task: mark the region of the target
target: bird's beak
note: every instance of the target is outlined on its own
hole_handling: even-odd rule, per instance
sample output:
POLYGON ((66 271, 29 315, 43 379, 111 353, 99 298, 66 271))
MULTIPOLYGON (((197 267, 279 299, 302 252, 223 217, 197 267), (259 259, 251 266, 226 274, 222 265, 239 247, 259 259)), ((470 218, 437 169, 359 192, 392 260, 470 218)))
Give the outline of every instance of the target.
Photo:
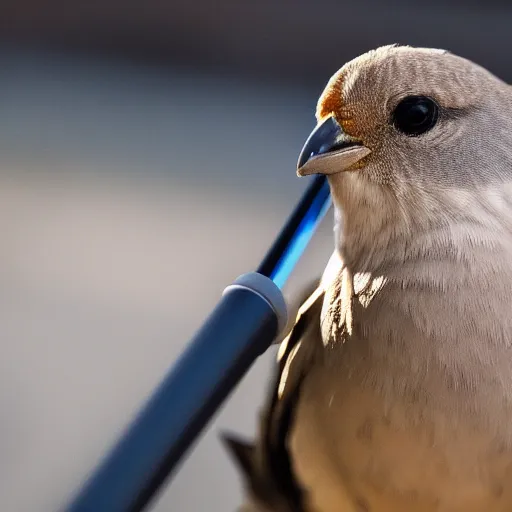
POLYGON ((316 127, 310 135, 303 148, 299 157, 297 168, 297 175, 302 176, 313 174, 323 174, 328 175, 337 173, 346 170, 351 166, 356 163, 369 154, 371 150, 363 145, 359 140, 346 134, 338 122, 331 116, 316 127))

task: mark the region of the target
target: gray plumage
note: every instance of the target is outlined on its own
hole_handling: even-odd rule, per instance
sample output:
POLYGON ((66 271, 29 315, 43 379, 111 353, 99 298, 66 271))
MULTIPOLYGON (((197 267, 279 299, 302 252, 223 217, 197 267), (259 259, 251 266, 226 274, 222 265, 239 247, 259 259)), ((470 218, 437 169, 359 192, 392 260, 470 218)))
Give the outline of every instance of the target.
POLYGON ((332 116, 355 147, 314 156, 298 170, 299 174, 327 173, 336 210, 335 252, 313 299, 304 305, 295 327, 281 351, 277 380, 270 393, 258 438, 244 464, 250 507, 254 511, 355 512, 503 512, 512 510, 512 92, 510 87, 479 66, 445 51, 389 46, 368 53, 345 65, 329 82, 318 103, 317 116, 319 123, 332 116), (430 97, 439 105, 439 118, 431 129, 415 137, 397 131, 392 121, 392 112, 401 99, 413 95, 430 97), (282 484, 276 467, 289 467, 282 484))

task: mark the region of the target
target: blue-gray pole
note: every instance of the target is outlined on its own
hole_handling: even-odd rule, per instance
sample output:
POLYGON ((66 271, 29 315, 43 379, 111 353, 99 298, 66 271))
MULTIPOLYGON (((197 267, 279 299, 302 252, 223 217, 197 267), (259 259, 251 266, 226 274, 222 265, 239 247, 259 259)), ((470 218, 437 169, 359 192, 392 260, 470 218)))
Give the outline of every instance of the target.
POLYGON ((117 444, 102 462, 70 505, 66 508, 65 512, 134 512, 143 510, 157 493, 163 483, 173 472, 184 455, 222 403, 249 369, 255 359, 269 347, 286 322, 286 307, 281 290, 330 205, 329 187, 324 176, 315 176, 310 185, 256 272, 243 275, 226 288, 219 303, 160 385, 117 444))

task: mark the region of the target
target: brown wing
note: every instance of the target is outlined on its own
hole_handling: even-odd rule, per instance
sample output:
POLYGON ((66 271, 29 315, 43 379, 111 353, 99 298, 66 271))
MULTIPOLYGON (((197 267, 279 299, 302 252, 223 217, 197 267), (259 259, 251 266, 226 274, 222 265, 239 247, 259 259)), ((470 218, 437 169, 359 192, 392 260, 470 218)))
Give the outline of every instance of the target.
POLYGON ((288 447, 288 433, 293 426, 295 410, 304 377, 318 350, 318 343, 321 343, 320 328, 320 314, 325 293, 317 284, 313 292, 299 310, 295 324, 290 333, 280 345, 276 376, 269 392, 267 403, 263 411, 258 436, 254 443, 248 443, 230 435, 225 435, 224 440, 243 475, 248 495, 252 505, 252 510, 280 512, 306 512, 306 503, 304 491, 296 480, 288 447))

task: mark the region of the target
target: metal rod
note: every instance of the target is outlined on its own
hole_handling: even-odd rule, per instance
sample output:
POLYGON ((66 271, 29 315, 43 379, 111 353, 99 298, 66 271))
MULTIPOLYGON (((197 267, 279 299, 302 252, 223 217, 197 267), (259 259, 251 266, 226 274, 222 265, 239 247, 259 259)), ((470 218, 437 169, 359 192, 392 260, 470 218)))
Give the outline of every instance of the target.
POLYGON ((331 204, 330 191, 326 177, 322 175, 315 175, 303 196, 256 271, 271 278, 281 290, 304 251, 331 204))
POLYGON ((330 204, 329 191, 325 178, 321 176, 314 179, 256 273, 244 275, 227 289, 217 306, 143 409, 121 439, 100 465, 74 500, 65 510, 69 512, 137 512, 143 510, 156 495, 164 482, 174 471, 184 455, 226 398, 245 374, 258 356, 268 348, 286 321, 286 307, 280 289, 286 281, 330 204))

